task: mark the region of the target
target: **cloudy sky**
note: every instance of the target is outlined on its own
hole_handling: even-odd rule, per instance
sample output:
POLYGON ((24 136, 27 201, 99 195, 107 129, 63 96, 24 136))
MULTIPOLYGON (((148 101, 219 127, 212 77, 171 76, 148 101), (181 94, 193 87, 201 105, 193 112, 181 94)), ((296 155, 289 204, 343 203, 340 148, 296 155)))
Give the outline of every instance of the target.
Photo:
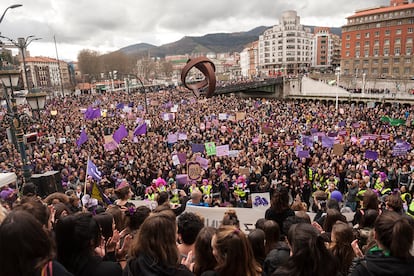
POLYGON ((31 43, 28 48, 32 56, 38 55, 56 57, 53 37, 56 37, 59 58, 67 60, 76 60, 78 52, 83 49, 89 49, 105 53, 130 45, 143 42, 159 46, 163 44, 176 41, 185 36, 201 36, 209 33, 247 31, 258 26, 270 26, 278 24, 281 13, 287 10, 296 10, 301 18, 301 23, 305 25, 340 27, 346 23, 345 18, 353 14, 355 10, 389 4, 389 0, 255 0, 213 0, 205 1, 183 0, 121 0, 117 1, 87 0, 2 0, 0 6, 0 12, 4 11, 7 7, 13 4, 22 4, 22 7, 8 10, 0 26, 1 35, 14 39, 31 35, 42 39, 31 43))

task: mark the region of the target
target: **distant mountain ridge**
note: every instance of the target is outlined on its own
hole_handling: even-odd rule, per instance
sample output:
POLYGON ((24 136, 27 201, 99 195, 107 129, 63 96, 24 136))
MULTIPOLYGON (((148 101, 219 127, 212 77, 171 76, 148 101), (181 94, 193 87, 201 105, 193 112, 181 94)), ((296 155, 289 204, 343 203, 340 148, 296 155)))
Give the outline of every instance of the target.
MULTIPOLYGON (((118 51, 129 55, 142 56, 150 55, 151 56, 165 57, 167 55, 177 55, 197 53, 205 53, 212 52, 216 53, 229 52, 240 52, 250 43, 258 40, 260 35, 267 29, 272 27, 264 26, 260 26, 245 32, 221 33, 208 34, 198 37, 186 36, 177 41, 159 46, 152 45, 147 43, 140 43, 121 48, 118 51)), ((334 27, 331 28, 331 32, 340 36, 341 36, 341 28, 334 27)), ((304 26, 306 27, 310 27, 312 32, 316 26, 304 26)))

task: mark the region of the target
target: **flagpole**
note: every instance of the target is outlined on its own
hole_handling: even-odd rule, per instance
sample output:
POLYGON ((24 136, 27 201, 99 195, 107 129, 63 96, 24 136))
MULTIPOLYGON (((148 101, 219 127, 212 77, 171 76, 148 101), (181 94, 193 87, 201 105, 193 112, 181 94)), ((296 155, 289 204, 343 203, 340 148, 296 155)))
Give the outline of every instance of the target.
POLYGON ((87 186, 88 178, 89 164, 90 156, 88 155, 87 165, 85 177, 84 193, 84 197, 86 194, 87 188, 86 188, 87 186))

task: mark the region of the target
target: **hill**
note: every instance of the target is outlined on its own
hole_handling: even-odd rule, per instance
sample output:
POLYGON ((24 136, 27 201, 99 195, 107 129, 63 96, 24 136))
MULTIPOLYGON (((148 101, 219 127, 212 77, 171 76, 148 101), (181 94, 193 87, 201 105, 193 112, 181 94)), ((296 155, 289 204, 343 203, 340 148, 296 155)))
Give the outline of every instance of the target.
MULTIPOLYGON (((264 26, 260 26, 245 32, 223 33, 206 34, 206 35, 200 37, 186 36, 179 40, 178 41, 162 45, 158 47, 147 43, 141 43, 128 46, 120 49, 119 51, 129 55, 142 56, 148 55, 162 57, 169 55, 175 55, 197 53, 204 53, 213 52, 217 53, 226 52, 241 52, 246 45, 259 39, 259 37, 264 31, 271 27, 264 26)), ((331 32, 340 36, 341 34, 341 28, 331 28, 331 32)), ((311 28, 313 33, 314 26, 305 26, 311 28)))

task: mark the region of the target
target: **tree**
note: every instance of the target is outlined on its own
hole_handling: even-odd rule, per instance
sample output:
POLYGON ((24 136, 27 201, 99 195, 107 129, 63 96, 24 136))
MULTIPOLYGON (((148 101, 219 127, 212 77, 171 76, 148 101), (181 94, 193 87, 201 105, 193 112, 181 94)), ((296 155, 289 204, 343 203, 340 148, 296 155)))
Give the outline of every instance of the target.
POLYGON ((165 77, 171 77, 173 73, 173 66, 171 62, 169 61, 164 61, 161 63, 160 70, 161 68, 161 73, 164 74, 165 77))
POLYGON ((100 72, 102 72, 102 60, 98 52, 87 49, 86 49, 79 51, 78 58, 77 56, 79 69, 81 71, 82 75, 89 75, 91 79, 96 79, 100 76, 100 72))

